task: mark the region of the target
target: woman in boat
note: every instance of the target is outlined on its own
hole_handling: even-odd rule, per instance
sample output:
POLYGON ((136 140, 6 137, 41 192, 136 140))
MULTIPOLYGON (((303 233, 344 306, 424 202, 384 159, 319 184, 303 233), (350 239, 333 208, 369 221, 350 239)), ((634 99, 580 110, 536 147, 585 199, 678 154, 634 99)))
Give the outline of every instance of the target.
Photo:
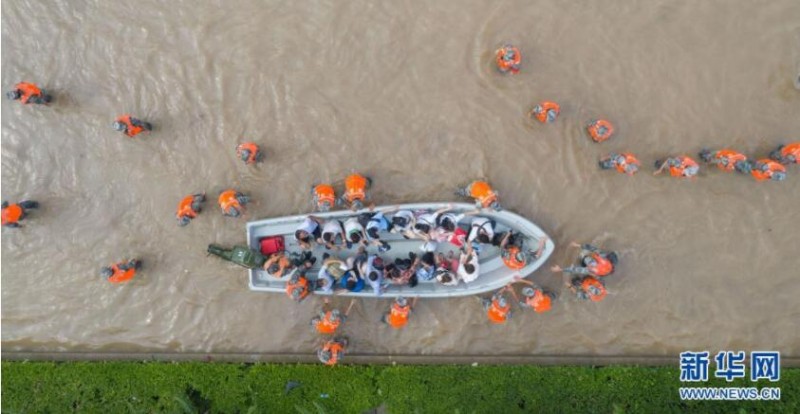
POLYGON ((345 262, 335 257, 331 257, 326 253, 324 253, 322 265, 318 273, 318 281, 325 281, 321 286, 323 293, 329 293, 333 291, 335 286, 346 272, 350 269, 345 262))
POLYGON ((418 281, 415 272, 420 259, 415 253, 410 252, 407 259, 396 258, 394 262, 387 265, 384 271, 384 276, 389 283, 395 285, 408 285, 412 288, 416 286, 418 281))
POLYGON ((348 270, 342 277, 339 282, 339 290, 337 290, 337 293, 352 292, 359 292, 363 290, 365 286, 364 280, 353 270, 348 270))
POLYGON ((317 217, 309 215, 302 222, 295 232, 295 239, 303 250, 310 250, 312 247, 312 243, 316 242, 322 244, 321 234, 322 230, 323 220, 317 217))
POLYGON ((402 234, 404 238, 408 239, 414 237, 413 229, 416 219, 412 211, 408 210, 400 210, 395 212, 391 220, 392 225, 389 231, 392 233, 402 234))
POLYGON ((418 264, 419 265, 416 270, 416 275, 419 280, 428 281, 433 280, 435 277, 436 266, 434 252, 425 252, 422 256, 418 264))
POLYGON ((326 249, 340 250, 345 243, 343 226, 340 220, 332 219, 324 223, 322 230, 322 239, 326 249))
POLYGON ((357 245, 366 246, 366 237, 363 226, 360 222, 357 217, 351 217, 344 222, 345 241, 347 248, 351 248, 353 245, 357 245))
POLYGON ((480 271, 480 266, 478 256, 473 249, 471 244, 467 243, 464 250, 462 251, 457 272, 458 277, 466 283, 470 283, 478 278, 480 271))
POLYGON ((382 211, 377 212, 370 212, 364 213, 359 216, 359 221, 365 229, 365 238, 367 243, 378 246, 379 252, 385 252, 391 249, 391 247, 387 242, 380 240, 380 232, 390 231, 391 224, 382 211))

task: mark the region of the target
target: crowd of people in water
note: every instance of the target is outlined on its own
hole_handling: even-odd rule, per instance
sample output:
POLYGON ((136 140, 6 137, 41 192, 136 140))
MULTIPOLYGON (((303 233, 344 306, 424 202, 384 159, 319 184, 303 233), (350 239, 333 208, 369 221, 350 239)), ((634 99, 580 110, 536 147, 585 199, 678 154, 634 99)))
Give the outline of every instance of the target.
MULTIPOLYGON (((313 215, 305 218, 293 236, 301 248, 300 252, 275 252, 264 261, 263 270, 271 277, 286 280, 286 293, 294 301, 301 302, 313 293, 359 292, 369 286, 377 297, 390 285, 414 286, 423 281, 449 286, 472 283, 480 276, 480 255, 487 245, 500 248, 503 263, 511 270, 519 270, 541 255, 546 239, 538 239, 536 248, 525 247, 523 236, 512 231, 496 232, 493 221, 480 215, 481 209, 501 210, 497 194, 487 182, 478 180, 458 190, 457 195, 474 198, 477 209, 457 214, 449 208, 433 211, 388 210, 376 211, 374 205, 344 221, 322 219, 313 215), (387 233, 397 234, 409 239, 420 239, 420 251, 392 261, 380 256, 392 248, 381 236, 387 233), (357 247, 355 255, 342 259, 324 252, 316 280, 310 281, 306 273, 317 262, 311 251, 316 244, 331 252, 357 247), (459 252, 437 253, 439 243, 449 243, 457 248, 459 252), (378 254, 367 254, 367 246, 377 247, 378 254)), ((786 165, 800 163, 800 141, 778 146, 765 158, 752 158, 727 148, 717 150, 703 149, 698 155, 701 160, 725 171, 751 175, 758 181, 782 181, 787 177, 786 165)), ((577 298, 600 302, 606 295, 605 278, 613 273, 618 260, 617 254, 591 245, 572 243, 570 247, 579 248, 576 264, 565 268, 555 265, 550 270, 573 275, 565 285, 577 298)), ((516 277, 514 281, 482 301, 488 320, 495 324, 504 324, 512 316, 512 301, 521 308, 543 313, 550 310, 557 295, 521 277, 516 277), (518 293, 515 285, 523 285, 518 293)), ((328 338, 316 352, 321 362, 333 366, 343 357, 349 342, 345 337, 336 336, 356 302, 352 300, 344 313, 332 307, 326 296, 321 312, 310 321, 315 330, 328 338)), ((338 198, 333 184, 323 183, 314 186, 311 195, 317 211, 328 211, 338 205, 356 211, 363 210, 369 199, 370 179, 354 172, 344 180, 344 190, 338 198)), ((655 176, 667 169, 672 177, 695 178, 700 170, 699 164, 688 155, 677 155, 655 162, 655 176)), ((131 281, 143 264, 140 259, 127 259, 101 268, 100 275, 112 284, 131 281)), ((29 213, 39 207, 39 203, 31 199, 14 203, 2 202, 2 227, 18 228, 29 213)), ((382 318, 384 323, 397 330, 406 326, 417 298, 397 297, 382 318)), ((642 164, 633 153, 610 153, 599 161, 600 168, 630 175, 637 173, 642 164)), ((33 83, 20 82, 6 95, 25 104, 49 105, 53 97, 33 83)), ((206 193, 194 193, 181 198, 176 214, 179 226, 186 226, 201 213, 206 199, 206 193)), ((235 189, 226 189, 219 194, 218 203, 224 216, 241 217, 250 197, 235 189)), ((506 44, 495 52, 495 63, 500 73, 515 74, 521 70, 522 55, 518 48, 506 44)), ((126 113, 116 118, 111 127, 129 137, 152 131, 153 125, 126 113)), ((614 125, 604 118, 589 121, 585 129, 590 139, 597 143, 608 141, 615 133, 614 125)), ((555 122, 560 114, 560 105, 544 100, 528 113, 531 118, 545 124, 555 122)), ((255 142, 244 142, 236 147, 237 156, 248 165, 262 162, 265 156, 255 142)))

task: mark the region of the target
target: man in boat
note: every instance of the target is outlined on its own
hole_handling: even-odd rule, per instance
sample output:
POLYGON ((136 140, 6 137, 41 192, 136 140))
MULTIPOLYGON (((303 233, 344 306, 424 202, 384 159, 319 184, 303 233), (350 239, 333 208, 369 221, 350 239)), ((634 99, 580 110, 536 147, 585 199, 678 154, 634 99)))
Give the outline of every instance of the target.
POLYGON ((23 104, 46 104, 50 102, 52 98, 44 90, 39 88, 35 83, 21 82, 16 84, 13 90, 9 91, 6 95, 9 100, 19 100, 23 104))
POLYGON ((769 157, 773 160, 777 161, 784 165, 793 164, 800 164, 800 142, 794 142, 787 145, 781 145, 775 150, 771 152, 769 157))
POLYGON ((523 237, 520 233, 514 234, 509 230, 505 234, 500 243, 501 257, 505 265, 512 270, 518 270, 523 268, 531 261, 539 258, 546 245, 547 237, 545 236, 540 239, 536 250, 525 250, 523 237))
POLYGON ((465 187, 460 189, 456 193, 456 195, 474 198, 477 208, 491 208, 496 211, 500 211, 502 209, 498 200, 498 195, 486 181, 478 180, 471 183, 465 187))
POLYGON ((391 221, 392 225, 390 229, 390 233, 398 233, 407 239, 415 237, 413 231, 416 220, 414 213, 410 210, 399 210, 393 214, 391 221))
POLYGON ((480 273, 480 266, 478 253, 473 250, 472 244, 467 243, 462 250, 459 261, 459 265, 457 271, 458 278, 466 283, 470 283, 478 278, 480 273))
POLYGON ((395 301, 390 308, 389 311, 383 314, 381 321, 386 324, 395 329, 401 329, 407 325, 409 316, 415 305, 418 297, 415 297, 410 305, 405 297, 397 297, 395 301))
POLYGON ((325 309, 329 303, 328 299, 325 297, 323 308, 318 315, 311 319, 311 326, 314 327, 317 332, 321 334, 335 334, 337 330, 346 320, 352 308, 355 304, 356 300, 352 299, 343 316, 338 309, 326 310, 325 309))
POLYGON ((324 212, 328 212, 336 203, 336 199, 334 187, 332 185, 323 183, 315 185, 312 189, 312 195, 314 207, 317 211, 324 212))
POLYGON ((554 272, 562 272, 580 275, 589 275, 599 277, 607 276, 613 273, 618 259, 617 254, 612 251, 605 251, 589 244, 585 244, 581 245, 573 241, 569 246, 582 248, 579 257, 579 264, 565 268, 556 265, 550 268, 554 272))
POLYGON ((504 293, 511 288, 507 286, 494 293, 491 299, 482 298, 482 303, 487 313, 488 320, 495 324, 504 324, 512 315, 511 306, 504 293))
POLYGON ((509 288, 512 294, 521 307, 530 307, 535 313, 544 313, 552 309, 552 303, 556 297, 554 293, 546 291, 532 282, 522 278, 519 276, 515 276, 513 283, 522 283, 530 285, 522 288, 523 299, 521 302, 519 298, 510 283, 509 288))
POLYGON ((351 248, 355 245, 362 246, 366 246, 367 241, 363 226, 358 217, 349 217, 343 224, 345 239, 345 244, 348 249, 351 248))
POLYGON ((364 203, 369 199, 369 195, 368 190, 371 186, 372 180, 357 173, 353 173, 345 179, 345 190, 340 200, 340 204, 343 204, 354 211, 358 210, 364 207, 364 203))
POLYGON ((469 234, 466 240, 472 243, 492 244, 495 239, 495 221, 485 217, 475 217, 472 221, 469 234))
POLYGON ((321 225, 324 224, 323 220, 314 216, 307 216, 299 226, 295 232, 295 239, 302 249, 308 250, 312 248, 312 243, 316 242, 322 244, 324 243, 321 237, 322 229, 321 225))
POLYGON ((433 280, 435 277, 436 265, 435 260, 435 256, 433 252, 425 252, 418 263, 418 266, 416 270, 416 275, 419 280, 428 281, 433 280))
POLYGON ((340 359, 344 357, 348 342, 347 338, 339 337, 326 341, 317 352, 318 359, 326 365, 331 366, 337 364, 340 359))
POLYGON ((206 201, 205 193, 197 193, 199 194, 188 195, 182 199, 178 206, 176 216, 178 221, 178 225, 182 227, 188 225, 202 210, 202 203, 206 201))
POLYGON ((366 242, 373 245, 378 246, 378 250, 382 253, 390 250, 391 246, 387 242, 380 240, 380 232, 385 232, 391 230, 391 224, 384 214, 384 212, 379 211, 375 212, 371 211, 374 207, 374 205, 370 205, 370 211, 360 214, 358 218, 360 223, 365 230, 364 231, 366 242))
POLYGON ((120 262, 107 267, 103 267, 100 272, 102 277, 103 277, 112 283, 122 283, 127 282, 133 279, 136 273, 141 267, 141 261, 137 259, 132 259, 132 260, 120 262))
POLYGON ((361 265, 360 271, 366 281, 372 288, 376 296, 381 296, 386 286, 384 279, 384 267, 382 258, 381 258, 376 255, 369 255, 368 260, 361 265))
POLYGON ((36 209, 40 206, 38 202, 30 200, 25 200, 18 203, 9 204, 6 200, 2 202, 2 226, 7 227, 18 228, 23 226, 19 222, 23 220, 26 216, 29 209, 36 209))
POLYGON ((253 142, 247 142, 237 145, 236 149, 237 155, 247 165, 259 163, 263 160, 263 153, 258 145, 253 142))
POLYGON ((228 189, 220 193, 218 200, 219 204, 224 216, 231 217, 239 217, 244 211, 244 207, 249 201, 249 197, 242 193, 232 189, 228 189))
POLYGON ((607 294, 607 291, 602 280, 599 279, 592 276, 577 276, 565 285, 575 294, 578 299, 585 300, 590 300, 594 302, 599 302, 603 300, 607 294))
POLYGON ((341 250, 341 246, 345 245, 345 239, 343 226, 340 220, 331 219, 326 221, 322 227, 322 240, 327 250, 328 249, 341 250))
POLYGON ((459 279, 457 275, 458 268, 460 264, 459 260, 455 258, 453 251, 449 251, 446 257, 443 253, 437 254, 437 261, 436 280, 441 284, 445 286, 457 286, 459 282, 459 279))
POLYGON ((118 117, 112 125, 115 130, 122 132, 129 137, 133 137, 143 132, 148 132, 152 130, 152 125, 149 123, 133 117, 129 113, 118 117))

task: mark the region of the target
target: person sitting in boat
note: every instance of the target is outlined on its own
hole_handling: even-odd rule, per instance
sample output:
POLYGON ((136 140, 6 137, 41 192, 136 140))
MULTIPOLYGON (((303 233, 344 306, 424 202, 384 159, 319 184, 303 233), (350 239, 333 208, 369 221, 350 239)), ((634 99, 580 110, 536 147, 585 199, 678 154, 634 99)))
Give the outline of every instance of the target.
POLYGON ((246 142, 241 144, 237 145, 236 150, 237 155, 245 164, 249 165, 258 163, 263 161, 263 153, 258 145, 253 142, 246 142))
POLYGON ((599 302, 603 300, 607 294, 607 291, 603 282, 603 281, 592 276, 576 276, 568 283, 566 285, 576 296, 578 299, 585 300, 590 300, 595 302, 599 302))
POLYGON ((652 175, 659 175, 664 169, 668 168, 671 176, 679 178, 693 178, 699 173, 699 165, 694 160, 687 156, 683 155, 681 156, 671 157, 664 160, 660 160, 656 161, 655 165, 657 169, 652 175))
POLYGON ((376 255, 369 255, 366 261, 362 262, 359 269, 359 272, 370 286, 373 290, 376 296, 381 296, 385 287, 384 278, 384 264, 382 258, 376 255))
POLYGON ((322 244, 321 234, 322 230, 323 220, 314 216, 307 216, 300 225, 295 232, 295 239, 302 249, 311 249, 313 241, 322 244))
POLYGON ((112 283, 122 283, 127 282, 133 279, 136 273, 141 267, 142 263, 141 260, 133 259, 132 260, 120 262, 107 267, 103 267, 100 272, 102 277, 103 277, 112 283))
POLYGON ((705 162, 714 164, 721 170, 729 172, 735 171, 746 174, 750 173, 752 166, 744 154, 728 149, 723 149, 713 152, 708 149, 704 149, 697 155, 705 162))
POLYGON ((514 283, 521 283, 530 285, 522 288, 521 292, 523 296, 523 300, 521 302, 513 289, 510 283, 509 288, 512 294, 521 307, 530 307, 535 313, 544 313, 552 309, 552 303, 556 297, 554 293, 545 291, 534 283, 519 276, 514 276, 514 283))
POLYGON ((6 97, 11 100, 19 100, 23 104, 46 104, 50 102, 52 98, 44 90, 39 88, 36 84, 27 82, 21 82, 16 84, 13 90, 7 92, 6 97))
POLYGON ((366 246, 366 237, 363 226, 357 217, 351 217, 343 223, 345 238, 345 243, 348 249, 355 245, 366 246))
POLYGON ((329 303, 328 299, 325 298, 323 306, 318 315, 311 319, 310 325, 320 334, 335 334, 337 330, 347 319, 352 308, 356 302, 355 298, 352 300, 343 315, 338 309, 326 310, 325 309, 329 303))
POLYGON ((336 199, 334 187, 332 185, 323 183, 317 185, 312 188, 312 194, 314 207, 317 211, 324 212, 328 212, 336 203, 336 199))
POLYGON ((382 321, 394 329, 400 329, 407 325, 409 316, 417 300, 417 296, 413 299, 411 304, 402 296, 396 298, 389 311, 385 313, 382 318, 382 321))
POLYGON ((344 231, 341 221, 335 219, 331 219, 324 224, 322 228, 322 240, 325 245, 326 249, 340 250, 341 246, 345 244, 344 231))
POLYGON ((390 230, 391 224, 382 211, 375 212, 369 212, 359 214, 359 222, 365 230, 365 241, 369 244, 377 245, 379 252, 385 252, 390 250, 391 246, 386 242, 380 239, 380 232, 384 232, 390 230))
POLYGON ((491 244, 495 238, 495 222, 485 217, 475 217, 472 221, 469 234, 466 241, 487 244, 491 244))
POLYGON ((249 201, 249 197, 242 193, 232 189, 228 189, 220 193, 218 201, 224 216, 231 217, 239 217, 244 211, 244 207, 249 201))
POLYGON ((467 231, 458 224, 467 216, 476 214, 480 211, 477 210, 460 214, 453 213, 447 209, 436 215, 436 225, 434 229, 430 234, 432 239, 437 242, 448 242, 460 248, 465 243, 467 236, 467 231))
POLYGON ((473 249, 471 244, 467 243, 460 256, 457 274, 458 278, 466 283, 470 283, 478 278, 480 271, 480 267, 478 254, 473 249))
POLYGON ((540 239, 536 250, 525 250, 523 237, 520 233, 514 235, 512 231, 507 231, 500 243, 501 257, 505 265, 512 270, 518 270, 523 268, 532 260, 536 260, 541 254, 545 247, 547 237, 545 236, 540 239))
POLYGON ((599 277, 603 277, 613 273, 618 260, 616 252, 610 251, 604 251, 596 247, 589 244, 579 244, 573 241, 569 246, 582 248, 579 257, 579 265, 562 268, 557 265, 550 268, 554 272, 562 272, 580 275, 589 275, 599 277))
POLYGON ((490 322, 497 324, 505 324, 512 315, 511 306, 504 293, 509 289, 508 285, 494 293, 491 299, 482 298, 483 309, 487 311, 487 316, 490 322))
POLYGON ((410 251, 409 258, 396 258, 394 262, 387 265, 384 271, 384 276, 389 283, 395 285, 408 285, 413 288, 417 285, 418 281, 416 274, 416 268, 420 261, 419 257, 414 253, 410 251))
POLYGON ((36 209, 40 206, 38 202, 30 200, 25 200, 18 203, 9 204, 6 200, 2 202, 2 226, 5 227, 18 228, 23 226, 19 222, 23 220, 30 209, 36 209))
POLYGON ((436 265, 435 260, 435 256, 433 252, 425 252, 421 257, 416 270, 416 275, 418 280, 427 281, 433 280, 435 277, 436 265))
POLYGON ((390 233, 395 233, 403 235, 404 238, 408 239, 414 237, 413 229, 416 222, 415 214, 409 210, 399 210, 393 214, 391 221, 392 224, 390 229, 390 233))
POLYGON ((339 284, 339 290, 337 290, 337 293, 352 292, 356 293, 362 291, 365 286, 365 281, 356 271, 351 269, 344 274, 340 279, 339 284))
POLYGON ((326 365, 331 366, 337 364, 340 359, 344 356, 349 341, 345 338, 336 338, 331 340, 326 341, 317 352, 318 359, 326 365))
POLYGON ((291 299, 299 303, 306 299, 309 295, 311 291, 310 281, 306 277, 304 272, 296 272, 290 278, 286 286, 286 293, 291 299))
POLYGON ((345 274, 349 270, 349 266, 343 261, 324 252, 322 265, 318 273, 318 281, 325 282, 320 286, 323 293, 329 293, 333 291, 335 286, 345 274))
POLYGON ((473 198, 478 208, 491 208, 497 211, 502 210, 498 200, 498 195, 486 181, 476 180, 465 187, 457 190, 456 195, 473 198))
POLYGON ((202 210, 202 203, 205 202, 206 198, 204 193, 199 193, 197 194, 189 195, 183 198, 179 204, 176 215, 178 221, 178 225, 182 227, 188 225, 192 219, 196 217, 202 210))
POLYGON ((775 150, 771 152, 769 158, 773 160, 785 165, 792 164, 800 164, 800 142, 796 142, 785 145, 781 145, 775 150))
POLYGON ((344 204, 348 208, 354 211, 358 210, 364 207, 364 203, 369 199, 369 195, 368 190, 371 186, 372 180, 357 173, 355 173, 348 176, 345 180, 345 191, 339 200, 340 204, 344 204))

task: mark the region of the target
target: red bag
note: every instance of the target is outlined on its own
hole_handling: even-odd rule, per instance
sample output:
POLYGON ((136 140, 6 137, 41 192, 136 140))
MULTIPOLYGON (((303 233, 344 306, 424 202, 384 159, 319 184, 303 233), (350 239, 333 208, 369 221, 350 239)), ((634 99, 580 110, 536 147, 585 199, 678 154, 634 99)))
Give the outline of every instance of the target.
POLYGON ((462 247, 466 239, 467 233, 465 230, 458 226, 449 240, 450 243, 458 247, 462 247))
POLYGON ((271 236, 260 239, 260 250, 262 254, 268 256, 273 254, 278 253, 284 252, 284 240, 283 236, 278 235, 276 236, 271 236))

